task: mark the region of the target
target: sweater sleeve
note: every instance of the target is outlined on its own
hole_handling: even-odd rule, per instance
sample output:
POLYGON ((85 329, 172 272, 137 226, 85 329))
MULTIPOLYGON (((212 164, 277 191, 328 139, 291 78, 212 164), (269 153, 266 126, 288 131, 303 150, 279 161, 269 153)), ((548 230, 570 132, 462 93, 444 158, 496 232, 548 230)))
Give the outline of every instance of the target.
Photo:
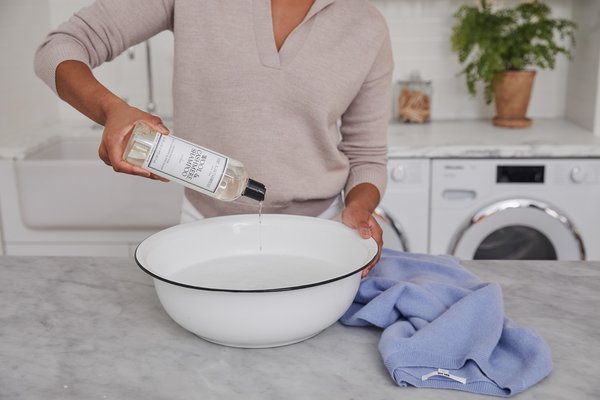
POLYGON ((376 186, 382 197, 385 191, 387 180, 387 127, 389 122, 391 91, 391 80, 393 69, 393 58, 389 34, 386 29, 383 42, 368 74, 356 96, 342 116, 340 132, 343 137, 338 148, 349 158, 350 172, 345 187, 345 193, 349 192, 353 187, 361 183, 370 183, 376 186))
POLYGON ((95 68, 104 62, 112 60, 128 48, 148 39, 161 31, 173 28, 173 16, 174 0, 97 0, 93 4, 78 11, 66 22, 50 33, 46 39, 37 50, 34 60, 34 72, 56 93, 55 74, 57 66, 62 62, 68 60, 75 60, 83 62, 91 68, 95 68))

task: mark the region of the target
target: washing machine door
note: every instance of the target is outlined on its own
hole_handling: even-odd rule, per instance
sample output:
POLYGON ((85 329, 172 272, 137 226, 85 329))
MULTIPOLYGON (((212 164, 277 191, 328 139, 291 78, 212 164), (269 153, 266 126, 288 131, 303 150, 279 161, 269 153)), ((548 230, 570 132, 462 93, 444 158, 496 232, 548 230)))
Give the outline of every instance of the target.
POLYGON ((535 260, 585 260, 585 251, 581 237, 569 219, 557 210, 542 202, 530 199, 511 199, 498 202, 482 209, 470 218, 458 231, 450 244, 449 253, 464 259, 512 259, 535 260))
POLYGON ((410 251, 406 234, 400 224, 388 213, 381 207, 377 207, 373 213, 374 217, 379 224, 383 231, 383 239, 384 243, 382 247, 400 251, 410 251))

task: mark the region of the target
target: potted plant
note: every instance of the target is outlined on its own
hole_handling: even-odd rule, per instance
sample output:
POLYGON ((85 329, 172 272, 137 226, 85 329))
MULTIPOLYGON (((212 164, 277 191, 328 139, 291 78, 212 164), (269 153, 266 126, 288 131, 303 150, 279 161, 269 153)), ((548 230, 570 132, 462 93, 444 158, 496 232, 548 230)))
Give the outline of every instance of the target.
POLYGON ((569 47, 575 45, 575 32, 577 25, 568 19, 552 18, 550 7, 540 1, 526 2, 510 8, 494 9, 489 0, 480 0, 479 6, 462 5, 455 14, 456 23, 453 28, 451 38, 453 52, 457 52, 460 63, 465 66, 462 72, 466 77, 467 88, 471 95, 475 95, 477 82, 482 82, 486 104, 490 104, 495 96, 496 116, 493 121, 494 125, 505 127, 526 127, 532 124, 526 115, 535 73, 531 68, 554 69, 556 56, 562 53, 570 59, 571 55, 569 47))

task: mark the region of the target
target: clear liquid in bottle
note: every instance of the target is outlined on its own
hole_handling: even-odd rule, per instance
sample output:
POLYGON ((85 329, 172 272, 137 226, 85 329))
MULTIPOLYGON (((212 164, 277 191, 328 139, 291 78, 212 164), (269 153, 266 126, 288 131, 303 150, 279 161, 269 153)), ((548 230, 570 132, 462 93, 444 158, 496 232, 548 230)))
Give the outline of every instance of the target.
POLYGON ((194 190, 223 201, 233 201, 241 196, 245 196, 263 202, 266 192, 266 187, 260 182, 250 179, 244 166, 241 162, 171 135, 163 135, 142 122, 135 125, 122 159, 154 174, 179 183, 194 190))

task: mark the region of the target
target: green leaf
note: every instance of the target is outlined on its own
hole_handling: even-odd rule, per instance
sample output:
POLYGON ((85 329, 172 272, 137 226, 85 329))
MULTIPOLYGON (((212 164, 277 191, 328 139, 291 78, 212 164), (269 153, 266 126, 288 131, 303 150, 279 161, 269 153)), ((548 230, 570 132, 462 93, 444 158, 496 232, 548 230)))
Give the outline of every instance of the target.
POLYGON ((467 88, 471 95, 476 95, 478 82, 483 83, 484 97, 487 103, 491 103, 493 96, 493 82, 505 70, 521 70, 533 67, 548 69, 555 68, 557 55, 562 54, 571 59, 571 49, 575 44, 575 33, 577 26, 574 22, 566 19, 553 19, 550 6, 538 1, 524 3, 511 8, 505 8, 494 11, 487 0, 480 0, 478 6, 461 5, 454 15, 455 23, 452 28, 451 39, 452 50, 457 54, 459 62, 465 67, 461 72, 465 76, 467 88), (567 46, 562 45, 565 41, 569 42, 567 46))

